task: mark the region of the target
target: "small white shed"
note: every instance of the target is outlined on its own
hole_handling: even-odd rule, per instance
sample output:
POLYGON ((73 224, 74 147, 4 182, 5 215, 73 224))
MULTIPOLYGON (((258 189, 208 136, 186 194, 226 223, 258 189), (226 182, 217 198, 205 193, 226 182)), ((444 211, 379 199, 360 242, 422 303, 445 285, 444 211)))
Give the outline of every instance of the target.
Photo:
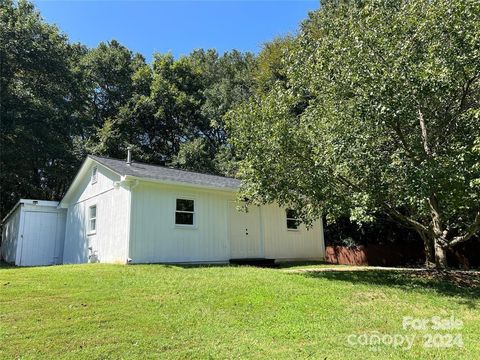
POLYGON ((20 266, 32 266, 62 264, 63 260, 63 252, 65 233, 66 210, 58 207, 58 202, 54 201, 49 201, 21 199, 2 221, 2 236, 0 250, 1 259, 8 263, 20 266))

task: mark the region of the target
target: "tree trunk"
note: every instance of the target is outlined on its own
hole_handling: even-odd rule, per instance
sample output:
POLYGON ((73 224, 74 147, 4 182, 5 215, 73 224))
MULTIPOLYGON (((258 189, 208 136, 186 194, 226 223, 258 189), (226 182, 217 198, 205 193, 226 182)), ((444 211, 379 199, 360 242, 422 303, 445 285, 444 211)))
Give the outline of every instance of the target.
POLYGON ((456 257, 460 268, 466 270, 470 269, 469 260, 464 254, 464 249, 460 250, 456 249, 451 249, 456 257))
POLYGON ((418 231, 419 234, 422 239, 424 244, 425 258, 425 267, 428 268, 434 268, 436 263, 435 262, 435 252, 433 239, 425 234, 423 231, 418 231))
POLYGON ((440 239, 436 238, 434 239, 435 255, 435 262, 437 269, 444 269, 448 267, 447 258, 447 251, 446 247, 442 246, 441 241, 440 239))
POLYGON ((431 268, 444 269, 448 266, 446 254, 447 254, 447 248, 445 245, 446 243, 443 238, 440 237, 438 238, 431 234, 427 234, 422 231, 418 231, 422 239, 424 244, 425 258, 425 268, 431 268))

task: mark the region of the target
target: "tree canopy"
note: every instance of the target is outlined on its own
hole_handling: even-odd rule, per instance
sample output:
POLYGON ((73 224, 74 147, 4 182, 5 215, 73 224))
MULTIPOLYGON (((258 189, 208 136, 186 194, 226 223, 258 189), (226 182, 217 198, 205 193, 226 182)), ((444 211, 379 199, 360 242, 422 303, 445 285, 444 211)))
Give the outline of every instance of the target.
POLYGON ((437 266, 446 266, 445 250, 471 238, 480 227, 480 174, 479 170, 480 116, 480 5, 477 1, 414 0, 406 1, 326 2, 303 23, 299 34, 281 57, 282 72, 272 84, 271 78, 266 88, 230 114, 233 143, 242 159, 240 169, 244 180, 243 195, 256 203, 275 201, 296 208, 306 222, 323 214, 333 218, 345 213, 359 221, 368 221, 377 212, 383 212, 417 231, 424 240, 429 262, 436 255, 437 266))
POLYGON ((220 55, 214 50, 195 50, 190 54, 176 59, 170 54, 155 54, 152 64, 148 64, 142 55, 134 53, 115 40, 100 43, 96 48, 89 49, 80 44, 73 44, 54 26, 45 23, 32 4, 26 1, 3 0, 0 4, 1 106, 0 163, 1 198, 0 211, 4 215, 20 197, 60 199, 87 153, 124 158, 128 147, 133 148, 135 160, 169 165, 191 170, 233 175, 236 169, 234 153, 227 140, 224 116, 230 110, 250 96, 253 86, 253 69, 257 66, 253 54, 233 51, 220 55))
POLYGON ((1 205, 3 213, 22 197, 50 198, 64 192, 76 163, 71 140, 76 131, 76 127, 81 121, 76 110, 80 105, 76 95, 79 88, 79 81, 72 69, 74 61, 79 57, 79 49, 69 44, 66 38, 54 27, 43 22, 31 4, 22 1, 15 5, 9 1, 2 1, 0 11, 0 139, 1 154, 0 159, 1 205))

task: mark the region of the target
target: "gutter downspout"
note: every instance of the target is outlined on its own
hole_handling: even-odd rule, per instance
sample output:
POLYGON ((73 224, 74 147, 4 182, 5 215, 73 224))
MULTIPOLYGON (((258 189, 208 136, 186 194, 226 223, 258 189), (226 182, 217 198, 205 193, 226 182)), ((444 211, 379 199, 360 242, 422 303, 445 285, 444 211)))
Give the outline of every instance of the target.
POLYGON ((121 183, 128 183, 128 188, 129 192, 128 199, 128 210, 127 233, 127 255, 126 262, 127 264, 132 261, 131 254, 131 240, 133 233, 132 226, 133 210, 132 212, 133 201, 132 196, 133 198, 133 190, 139 185, 140 181, 138 180, 134 180, 133 183, 127 180, 124 175, 121 179, 121 183))

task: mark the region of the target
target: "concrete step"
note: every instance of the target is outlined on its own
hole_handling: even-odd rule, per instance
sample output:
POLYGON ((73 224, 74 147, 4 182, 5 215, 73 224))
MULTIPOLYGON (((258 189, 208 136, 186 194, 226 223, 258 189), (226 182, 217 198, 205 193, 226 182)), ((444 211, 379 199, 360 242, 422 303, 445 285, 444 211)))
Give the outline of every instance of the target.
POLYGON ((230 264, 240 265, 244 265, 260 267, 277 267, 277 266, 274 259, 258 258, 243 258, 241 259, 231 259, 229 260, 230 264))

